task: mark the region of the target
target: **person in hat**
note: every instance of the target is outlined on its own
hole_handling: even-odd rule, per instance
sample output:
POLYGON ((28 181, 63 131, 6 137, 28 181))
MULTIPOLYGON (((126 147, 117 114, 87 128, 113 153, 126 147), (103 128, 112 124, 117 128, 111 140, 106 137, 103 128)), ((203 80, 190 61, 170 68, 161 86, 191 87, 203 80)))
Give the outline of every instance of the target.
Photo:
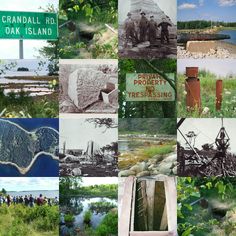
POLYGON ((151 46, 155 45, 157 36, 157 31, 158 27, 153 15, 151 15, 150 18, 148 25, 148 39, 150 43, 150 47, 151 46))
POLYGON ((134 46, 136 40, 135 39, 135 26, 133 18, 132 20, 132 15, 129 11, 127 15, 129 17, 125 20, 125 24, 124 26, 127 43, 129 41, 131 41, 134 46))
POLYGON ((144 42, 146 39, 147 32, 148 26, 148 20, 145 15, 146 15, 145 12, 142 11, 140 14, 141 14, 141 18, 139 22, 139 28, 140 38, 139 36, 140 42, 144 42))
POLYGON ((168 27, 169 27, 173 26, 168 22, 167 22, 165 18, 162 18, 162 22, 158 24, 158 27, 161 27, 161 43, 163 44, 166 38, 167 43, 169 43, 169 32, 168 27))

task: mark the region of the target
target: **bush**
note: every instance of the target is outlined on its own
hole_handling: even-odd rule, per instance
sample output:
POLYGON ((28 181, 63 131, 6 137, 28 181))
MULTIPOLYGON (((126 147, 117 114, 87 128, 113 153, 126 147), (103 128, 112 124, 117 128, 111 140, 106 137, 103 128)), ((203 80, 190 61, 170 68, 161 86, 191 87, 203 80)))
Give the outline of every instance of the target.
POLYGON ((109 212, 104 218, 101 223, 97 228, 96 231, 96 236, 102 236, 117 235, 118 233, 118 213, 116 212, 109 212))
POLYGON ((91 220, 92 214, 92 212, 88 210, 88 212, 87 210, 84 214, 84 223, 89 224, 91 220))
POLYGON ((65 214, 64 219, 66 224, 67 223, 72 223, 74 220, 74 216, 71 214, 65 214))

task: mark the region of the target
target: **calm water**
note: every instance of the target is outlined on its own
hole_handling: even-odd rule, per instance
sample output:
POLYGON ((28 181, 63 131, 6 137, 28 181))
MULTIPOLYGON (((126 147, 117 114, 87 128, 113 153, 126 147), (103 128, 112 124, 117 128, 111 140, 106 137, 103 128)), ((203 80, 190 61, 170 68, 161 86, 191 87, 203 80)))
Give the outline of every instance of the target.
POLYGON ((219 32, 219 34, 223 34, 230 35, 231 38, 230 39, 226 39, 222 41, 228 42, 234 44, 236 44, 236 30, 223 30, 219 32))
MULTIPOLYGON (((108 198, 94 197, 96 198, 88 198, 84 199, 78 198, 72 198, 71 201, 72 205, 76 205, 76 202, 81 204, 83 205, 83 209, 81 213, 77 215, 75 215, 75 220, 74 225, 77 229, 78 226, 81 230, 82 229, 84 228, 84 223, 83 221, 84 217, 84 213, 89 210, 89 204, 95 202, 100 202, 100 201, 104 202, 109 202, 114 204, 117 205, 117 200, 108 198)), ((106 213, 99 213, 93 212, 92 214, 91 221, 90 223, 92 228, 94 229, 100 224, 104 217, 105 217, 106 213)))
POLYGON ((15 177, 58 177, 59 169, 59 163, 57 160, 53 160, 50 156, 42 155, 35 161, 35 162, 29 171, 24 175, 21 174, 16 167, 10 165, 6 165, 0 164, 0 176, 3 177, 10 177, 8 176, 15 177))
POLYGON ((128 139, 126 140, 119 140, 118 144, 119 146, 119 152, 134 151, 134 150, 144 148, 148 146, 153 145, 157 143, 159 143, 159 141, 153 141, 147 140, 149 141, 142 140, 144 141, 136 140, 128 139))
POLYGON ((59 123, 58 119, 54 118, 23 118, 25 119, 17 118, 13 118, 9 119, 1 118, 3 120, 7 120, 13 123, 15 123, 17 124, 23 128, 28 131, 32 131, 38 128, 45 126, 53 128, 57 130, 58 132, 59 128, 59 123))
POLYGON ((9 195, 14 196, 23 196, 32 194, 33 197, 36 197, 40 195, 41 193, 44 197, 45 196, 48 198, 52 198, 59 197, 59 190, 42 190, 40 191, 16 191, 18 192, 14 191, 8 191, 9 195))

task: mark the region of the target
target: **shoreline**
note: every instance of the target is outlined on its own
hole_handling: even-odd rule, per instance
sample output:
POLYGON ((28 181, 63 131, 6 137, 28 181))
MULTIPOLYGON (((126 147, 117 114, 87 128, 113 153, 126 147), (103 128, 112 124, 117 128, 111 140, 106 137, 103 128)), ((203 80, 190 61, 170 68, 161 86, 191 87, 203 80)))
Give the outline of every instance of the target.
MULTIPOLYGON (((21 174, 25 174, 30 170, 34 163, 40 155, 44 154, 52 157, 53 160, 58 160, 59 162, 59 157, 57 157, 54 155, 50 153, 44 151, 40 151, 42 152, 37 153, 32 159, 29 165, 30 166, 24 167, 20 167, 16 164, 11 162, 1 161, 0 159, 0 164, 7 165, 11 165, 17 168, 17 169, 21 174)), ((44 126, 37 128, 32 131, 28 131, 21 127, 20 125, 8 120, 2 119, 1 117, 0 121, 1 121, 11 124, 9 125, 13 125, 20 129, 24 132, 29 135, 35 135, 36 131, 46 128, 51 130, 55 132, 59 135, 59 132, 55 129, 51 127, 44 126)))
POLYGON ((60 79, 59 78, 59 74, 58 76, 56 75, 51 76, 45 75, 37 75, 33 76, 23 75, 21 76, 2 76, 2 78, 15 80, 13 79, 20 80, 38 80, 51 81, 55 79, 56 80, 60 79))
POLYGON ((40 158, 40 155, 46 155, 50 156, 53 160, 55 160, 59 161, 59 157, 56 156, 52 154, 45 152, 40 152, 36 154, 33 158, 29 166, 24 168, 20 167, 16 164, 11 162, 6 162, 0 161, 0 164, 5 165, 10 165, 15 167, 20 173, 20 174, 25 175, 30 170, 37 159, 40 158))

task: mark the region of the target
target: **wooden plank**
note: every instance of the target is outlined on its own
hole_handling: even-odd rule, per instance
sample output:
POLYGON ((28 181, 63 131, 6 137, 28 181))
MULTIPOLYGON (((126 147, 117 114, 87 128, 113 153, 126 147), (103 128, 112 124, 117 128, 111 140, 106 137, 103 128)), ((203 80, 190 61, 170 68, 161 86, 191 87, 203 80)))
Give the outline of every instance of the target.
POLYGON ((129 236, 130 228, 131 206, 132 208, 132 197, 133 189, 134 177, 132 176, 125 178, 124 189, 124 193, 122 199, 121 206, 121 210, 119 218, 118 229, 118 235, 121 236, 129 236))
POLYGON ((167 211, 166 202, 164 208, 164 209, 162 217, 160 226, 160 230, 166 230, 167 226, 168 226, 167 215, 167 211))
POLYGON ((148 180, 147 179, 146 184, 147 201, 148 207, 147 205, 148 213, 148 230, 153 230, 154 220, 154 204, 155 188, 155 180, 150 180, 152 179, 148 180))
MULTIPOLYGON (((153 207, 154 213, 154 218, 155 224, 154 222, 153 229, 151 230, 156 230, 156 231, 160 230, 160 227, 163 214, 166 201, 165 191, 164 182, 165 181, 156 181, 155 186, 155 199, 153 207)), ((166 230, 165 228, 164 230, 166 230)))
POLYGON ((166 231, 132 231, 134 232, 130 232, 130 236, 174 236, 176 235, 172 232, 166 231))
POLYGON ((175 177, 167 177, 164 183, 165 185, 166 202, 167 212, 168 230, 169 232, 173 232, 174 234, 172 235, 177 235, 177 193, 176 186, 175 177))
POLYGON ((132 203, 131 216, 131 220, 130 231, 134 231, 134 224, 135 212, 136 196, 136 178, 134 179, 133 190, 133 199, 132 203))

